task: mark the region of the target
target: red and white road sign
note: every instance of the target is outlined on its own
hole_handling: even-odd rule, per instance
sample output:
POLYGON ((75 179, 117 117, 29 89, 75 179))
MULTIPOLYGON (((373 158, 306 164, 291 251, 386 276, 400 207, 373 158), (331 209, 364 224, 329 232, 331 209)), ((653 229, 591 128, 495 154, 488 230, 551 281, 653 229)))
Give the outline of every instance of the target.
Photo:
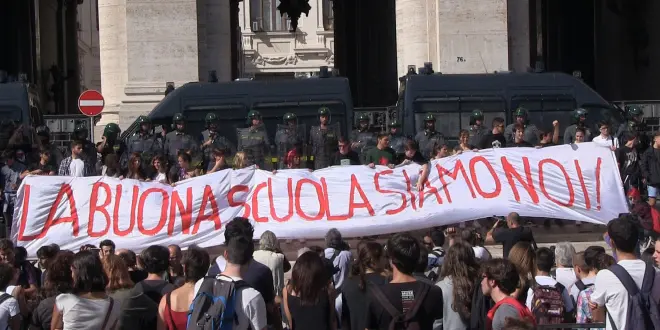
POLYGON ((104 107, 105 103, 104 98, 101 93, 95 90, 89 90, 82 92, 79 98, 78 103, 79 110, 84 114, 88 116, 95 116, 99 115, 102 111, 104 107))

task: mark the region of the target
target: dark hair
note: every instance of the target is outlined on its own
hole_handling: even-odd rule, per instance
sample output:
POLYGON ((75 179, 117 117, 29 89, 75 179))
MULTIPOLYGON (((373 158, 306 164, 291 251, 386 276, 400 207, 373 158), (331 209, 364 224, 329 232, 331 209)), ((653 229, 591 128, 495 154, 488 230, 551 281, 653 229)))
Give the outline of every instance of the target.
POLYGON ((379 141, 383 139, 384 138, 389 136, 389 134, 385 133, 379 133, 377 136, 377 140, 379 141))
POLYGON ((339 250, 343 250, 343 241, 342 236, 339 230, 335 228, 332 228, 326 233, 325 238, 325 242, 327 246, 327 247, 339 250))
POLYGON ((461 129, 459 132, 458 136, 461 137, 463 135, 468 135, 469 138, 469 131, 466 129, 461 129))
POLYGON ((504 118, 500 117, 495 117, 492 121, 492 127, 499 126, 497 125, 504 124, 505 122, 504 118))
POLYGON ((137 262, 137 257, 135 253, 131 250, 122 250, 118 255, 124 262, 129 269, 135 267, 137 262))
POLYGON ((586 263, 584 254, 586 253, 584 252, 577 252, 573 257, 573 265, 574 267, 578 267, 581 271, 588 273, 594 269, 586 263))
POLYGON ((343 136, 339 136, 339 138, 337 140, 338 143, 346 144, 350 142, 346 137, 342 135, 343 136))
POLYGON ((177 156, 177 158, 182 158, 184 162, 190 163, 192 160, 192 156, 191 158, 190 154, 189 154, 184 151, 180 151, 177 156))
POLYGON ((107 275, 105 274, 103 266, 98 254, 91 251, 83 251, 78 253, 74 256, 71 268, 73 272, 73 289, 75 293, 98 292, 104 292, 108 281, 107 275))
POLYGON ((358 256, 354 264, 353 262, 351 276, 359 276, 359 289, 363 291, 366 290, 366 273, 369 269, 376 273, 381 273, 383 270, 382 259, 384 255, 384 250, 382 245, 374 241, 360 241, 358 244, 358 256))
POLYGON ((193 283, 204 277, 208 271, 210 266, 210 257, 207 251, 203 249, 196 246, 190 246, 183 256, 182 263, 184 270, 184 275, 185 281, 189 283, 193 283))
POLYGON ((212 155, 215 157, 221 157, 225 156, 225 151, 222 149, 218 148, 214 148, 212 151, 212 155))
POLYGON ((428 267, 428 264, 429 260, 428 255, 430 251, 422 244, 420 244, 420 249, 419 256, 415 270, 416 273, 424 273, 428 267))
POLYGON ((1 290, 5 291, 7 287, 11 282, 13 280, 14 274, 14 267, 8 264, 0 264, 0 290, 1 290))
POLYGON ((37 251, 37 257, 40 259, 50 259, 55 257, 59 251, 53 246, 51 245, 45 245, 40 247, 37 251))
POLYGON ((627 131, 623 133, 623 137, 624 141, 631 141, 638 137, 638 136, 637 132, 633 132, 627 131))
POLYGON ((236 217, 226 225, 224 233, 225 242, 229 242, 230 239, 239 236, 247 237, 251 242, 254 235, 254 228, 251 223, 249 219, 241 217, 236 217))
POLYGON ((312 251, 309 251, 304 253, 297 259, 292 271, 291 279, 288 286, 290 293, 294 292, 301 301, 303 305, 316 305, 325 295, 328 283, 326 274, 326 268, 321 257, 312 251))
POLYGON ((469 321, 471 316, 471 311, 473 292, 477 284, 474 279, 478 277, 479 267, 472 246, 466 242, 458 241, 448 249, 439 275, 441 279, 450 277, 453 284, 453 288, 452 295, 453 299, 452 308, 460 316, 463 321, 469 321))
POLYGON ((522 124, 518 123, 516 123, 513 128, 513 132, 522 131, 524 132, 525 128, 526 127, 522 124))
POLYGON ((51 154, 50 150, 44 147, 41 147, 39 151, 40 155, 45 155, 50 156, 51 154))
POLYGON ((605 120, 602 120, 598 122, 598 126, 599 130, 602 126, 607 126, 609 129, 610 125, 609 121, 605 120))
POLYGON ((4 252, 10 251, 13 253, 15 249, 15 246, 11 240, 7 239, 0 239, 0 251, 6 251, 4 252))
POLYGON ((631 215, 626 214, 609 222, 607 226, 607 232, 615 248, 620 251, 626 253, 634 253, 639 239, 639 230, 635 224, 631 215))
POLYGON ((101 241, 99 245, 99 249, 100 247, 101 249, 105 246, 107 246, 111 247, 112 251, 114 251, 116 247, 114 242, 111 240, 108 239, 101 241))
POLYGON ((420 245, 416 239, 410 235, 405 233, 401 233, 393 236, 387 241, 387 253, 392 263, 397 270, 408 275, 412 275, 417 266, 420 252, 420 245))
POLYGON ((169 266, 169 250, 165 247, 158 245, 151 245, 141 253, 141 258, 144 266, 144 270, 148 273, 153 274, 160 274, 168 270, 169 266))
POLYGON ((597 256, 596 261, 596 269, 600 270, 607 269, 616 263, 615 259, 610 255, 606 253, 602 253, 597 256))
POLYGON ((475 229, 473 228, 465 228, 461 230, 460 235, 461 240, 473 246, 477 246, 479 245, 477 233, 475 229))
POLYGON ((59 251, 56 255, 53 260, 46 266, 46 270, 44 274, 44 280, 38 296, 43 299, 56 296, 62 293, 70 293, 73 289, 73 283, 71 267, 74 259, 74 253, 69 251, 59 251))
POLYGON ((588 246, 583 253, 584 262, 589 269, 597 269, 599 255, 604 254, 606 254, 606 249, 600 246, 588 246))
POLYGON ((2 154, 1 158, 5 160, 10 159, 15 159, 16 155, 16 153, 14 149, 7 149, 3 151, 2 154))
POLYGON ((580 132, 584 134, 582 135, 586 135, 586 129, 582 127, 576 127, 575 133, 580 132))
POLYGON ((82 148, 84 144, 83 141, 79 140, 75 140, 71 142, 70 147, 71 149, 75 149, 73 148, 80 146, 82 148))
POLYGON ((18 246, 14 249, 14 260, 17 267, 18 267, 22 266, 20 264, 24 263, 27 259, 27 250, 24 248, 26 247, 18 246))
POLYGON ((418 151, 419 149, 419 145, 415 140, 411 139, 407 139, 404 145, 404 150, 409 151, 418 151))
POLYGON ((509 261, 501 258, 495 258, 483 263, 481 267, 481 273, 489 280, 494 280, 498 288, 504 293, 508 295, 514 292, 519 285, 520 278, 515 265, 509 261))
POLYGON ((249 238, 245 236, 235 236, 226 241, 227 248, 226 249, 226 256, 227 262, 237 265, 245 265, 252 260, 252 256, 254 252, 254 242, 249 238))
POLYGON ((438 247, 442 247, 445 243, 445 235, 443 231, 438 229, 433 229, 429 232, 429 236, 434 245, 438 247))
POLYGON ((555 263, 555 260, 553 251, 546 247, 540 247, 536 252, 536 266, 539 271, 547 272, 549 273, 552 269, 555 263))

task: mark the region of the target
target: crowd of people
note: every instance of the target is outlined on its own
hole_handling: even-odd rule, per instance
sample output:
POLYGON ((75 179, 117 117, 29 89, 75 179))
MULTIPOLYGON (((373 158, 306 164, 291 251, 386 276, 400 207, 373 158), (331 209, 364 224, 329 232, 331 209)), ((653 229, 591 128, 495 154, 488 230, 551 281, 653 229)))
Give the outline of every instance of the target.
POLYGON ((575 328, 606 325, 606 329, 658 329, 660 294, 660 242, 639 256, 640 227, 632 215, 623 215, 606 225, 612 252, 600 246, 591 246, 578 253, 570 242, 561 242, 552 247, 538 247, 529 228, 522 227, 516 213, 507 216, 506 226, 497 225, 483 237, 473 228, 433 228, 420 238, 406 232, 393 235, 383 244, 377 240, 363 239, 354 247, 349 246, 337 229, 330 229, 325 237, 326 247, 312 246, 301 248, 294 263, 288 260, 275 233, 265 231, 258 241, 253 240, 254 228, 249 219, 236 217, 225 226, 223 254, 212 256, 204 249, 192 245, 184 251, 178 246, 149 246, 138 255, 105 239, 98 246, 84 245, 77 251, 61 250, 57 245, 45 245, 37 250, 38 261, 34 264, 26 259, 26 251, 7 240, 0 241, 0 329, 155 329, 288 329, 292 330, 409 329, 457 330, 468 329, 535 329, 539 325, 575 328), (494 258, 484 242, 503 245, 503 258, 494 258))

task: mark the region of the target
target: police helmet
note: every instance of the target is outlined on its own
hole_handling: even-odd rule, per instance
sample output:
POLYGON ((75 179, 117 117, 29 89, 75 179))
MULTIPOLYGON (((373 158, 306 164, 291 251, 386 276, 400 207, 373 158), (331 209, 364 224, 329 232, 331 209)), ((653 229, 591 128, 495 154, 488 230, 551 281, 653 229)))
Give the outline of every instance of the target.
POLYGON ((117 135, 121 133, 121 130, 119 126, 115 123, 110 123, 105 126, 104 133, 103 135, 107 137, 108 136, 115 134, 117 135))
POLYGON ((470 119, 477 120, 482 120, 484 119, 484 115, 482 111, 478 109, 475 109, 471 112, 470 119))
POLYGON ((252 110, 248 113, 247 117, 249 120, 256 119, 260 119, 261 117, 260 111, 252 110))
POLYGON ((586 109, 582 108, 578 108, 573 112, 573 116, 576 121, 580 119, 582 117, 587 117, 588 112, 586 109))
POLYGON ((527 109, 526 109, 522 107, 518 107, 515 111, 514 113, 514 117, 522 117, 526 119, 528 118, 528 113, 527 109))
POLYGON ((137 118, 137 122, 141 125, 142 124, 151 124, 151 120, 146 116, 142 115, 137 118))
POLYGON ((369 121, 369 117, 366 113, 362 113, 358 115, 358 122, 367 121, 369 121))
POLYGON ((217 115, 214 113, 208 113, 205 117, 205 122, 208 126, 211 123, 218 121, 217 115))
POLYGON ((325 107, 320 107, 318 110, 318 115, 321 116, 329 116, 330 114, 330 110, 329 108, 324 106, 325 107))
POLYGON ((436 120, 435 116, 433 114, 429 113, 427 113, 424 118, 424 121, 427 122, 431 121, 435 122, 436 120))
POLYGON ((38 126, 36 129, 36 134, 39 136, 49 137, 50 135, 50 129, 47 127, 49 126, 41 125, 43 126, 38 126))
POLYGON ((74 129, 74 133, 79 133, 83 132, 87 133, 87 126, 83 124, 80 123, 76 125, 74 129))
POLYGON ((401 126, 399 122, 397 121, 399 120, 394 119, 390 121, 389 126, 390 127, 395 128, 399 128, 401 126))
POLYGON ((287 113, 283 116, 283 120, 285 123, 291 121, 295 121, 297 120, 297 116, 293 113, 287 113))
POLYGON ((186 121, 186 117, 181 113, 175 113, 173 117, 173 124, 176 124, 178 122, 184 122, 186 121))
POLYGON ((639 116, 644 114, 644 112, 642 108, 638 106, 634 105, 630 106, 626 106, 626 111, 627 115, 631 118, 639 116))

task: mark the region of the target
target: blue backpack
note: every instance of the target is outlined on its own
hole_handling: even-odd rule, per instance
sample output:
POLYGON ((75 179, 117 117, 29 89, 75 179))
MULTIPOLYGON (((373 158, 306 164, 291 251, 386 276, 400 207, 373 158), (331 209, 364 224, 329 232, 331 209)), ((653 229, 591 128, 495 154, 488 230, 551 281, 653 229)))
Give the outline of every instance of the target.
MULTIPOLYGON (((647 265, 646 267, 641 289, 638 288, 635 282, 626 270, 621 266, 616 264, 608 268, 621 282, 627 290, 629 297, 627 311, 626 326, 626 330, 660 330, 660 308, 652 296, 651 292, 655 278, 656 272, 653 266, 647 265)), ((618 330, 610 314, 608 313, 609 322, 612 329, 618 330)))
POLYGON ((190 306, 188 313, 187 330, 232 330, 234 323, 238 323, 236 312, 236 296, 237 290, 249 286, 245 281, 234 281, 227 277, 228 280, 221 279, 222 275, 217 278, 208 278, 204 279, 198 292, 190 306))

